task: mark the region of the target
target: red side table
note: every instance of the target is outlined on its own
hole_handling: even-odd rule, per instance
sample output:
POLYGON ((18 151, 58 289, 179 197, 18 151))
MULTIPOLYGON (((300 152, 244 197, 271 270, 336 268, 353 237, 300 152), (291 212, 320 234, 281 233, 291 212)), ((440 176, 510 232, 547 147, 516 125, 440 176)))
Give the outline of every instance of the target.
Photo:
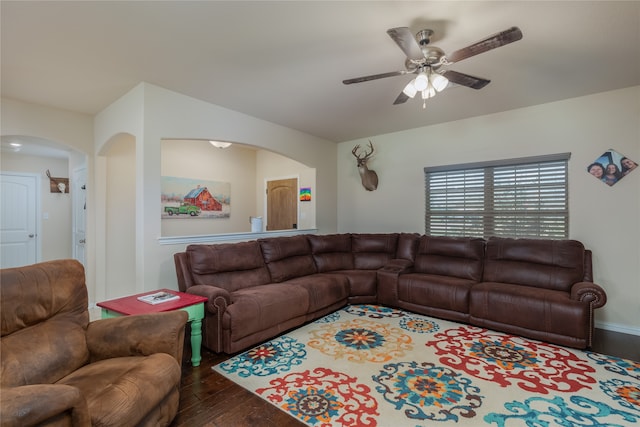
POLYGON ((191 362, 194 367, 199 366, 201 359, 202 327, 202 320, 204 317, 204 304, 207 300, 206 297, 165 289, 152 291, 138 294, 125 297, 97 303, 102 310, 101 317, 106 318, 116 317, 124 315, 131 315, 180 310, 186 311, 189 316, 188 320, 191 327, 191 335, 190 339, 192 354, 191 362), (179 296, 179 299, 165 302, 153 305, 138 300, 138 297, 158 292, 163 291, 179 296))

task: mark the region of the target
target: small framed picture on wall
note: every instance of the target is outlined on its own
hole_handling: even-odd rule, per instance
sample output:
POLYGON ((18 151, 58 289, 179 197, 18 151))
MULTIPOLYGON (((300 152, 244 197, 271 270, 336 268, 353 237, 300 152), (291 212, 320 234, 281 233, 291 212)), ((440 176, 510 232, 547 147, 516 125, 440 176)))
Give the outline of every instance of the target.
POLYGON ((638 163, 632 160, 612 149, 608 150, 596 159, 587 167, 587 171, 597 179, 610 186, 614 185, 633 171, 638 167, 638 163))

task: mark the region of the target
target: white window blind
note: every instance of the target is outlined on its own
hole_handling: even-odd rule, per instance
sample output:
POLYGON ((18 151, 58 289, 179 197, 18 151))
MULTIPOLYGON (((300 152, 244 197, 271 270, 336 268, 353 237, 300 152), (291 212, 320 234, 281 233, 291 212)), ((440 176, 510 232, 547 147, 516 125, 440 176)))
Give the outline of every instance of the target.
POLYGON ((478 163, 425 168, 426 207, 425 220, 426 234, 445 236, 465 236, 488 237, 492 236, 519 237, 568 238, 568 193, 567 170, 570 152, 556 155, 478 163))

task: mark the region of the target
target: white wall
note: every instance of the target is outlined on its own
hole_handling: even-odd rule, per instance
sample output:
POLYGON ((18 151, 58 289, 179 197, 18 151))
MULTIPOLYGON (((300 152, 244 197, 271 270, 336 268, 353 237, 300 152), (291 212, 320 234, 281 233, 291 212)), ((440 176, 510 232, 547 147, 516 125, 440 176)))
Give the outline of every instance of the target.
POLYGON ((106 258, 104 298, 110 299, 129 294, 131 284, 135 282, 135 247, 136 187, 135 183, 136 171, 135 139, 127 134, 120 134, 112 140, 106 153, 106 165, 109 178, 106 188, 106 238, 104 242, 106 258))
MULTIPOLYGON (((106 146, 113 136, 123 132, 131 134, 136 140, 136 174, 135 257, 135 277, 127 279, 127 294, 165 287, 177 289, 173 253, 184 250, 185 244, 161 244, 161 219, 158 213, 160 209, 161 143, 162 139, 191 139, 235 141, 266 148, 306 164, 316 170, 317 227, 324 233, 336 232, 337 224, 337 213, 335 189, 337 184, 336 155, 337 148, 335 144, 318 138, 151 85, 143 82, 95 117, 95 152, 104 154, 106 146)), ((96 180, 107 182, 111 179, 102 159, 96 158, 96 180)), ((96 250, 98 278, 108 264, 107 254, 96 250)), ((97 235, 106 237, 106 219, 98 214, 96 218, 97 235)), ((110 284, 97 281, 96 294, 99 298, 105 296, 105 289, 111 288, 110 284)), ((104 204, 106 188, 97 188, 98 208, 104 204)))
POLYGON ((572 152, 569 167, 570 237, 581 241, 593 251, 594 281, 602 285, 607 292, 609 300, 606 306, 595 313, 600 326, 629 333, 640 334, 640 210, 640 170, 629 175, 612 187, 599 182, 586 172, 586 166, 610 147, 636 161, 640 161, 640 86, 453 122, 341 143, 338 148, 338 232, 384 232, 399 231, 424 233, 424 167, 567 152, 572 152), (375 192, 367 192, 362 187, 351 151, 355 144, 363 144, 372 139, 376 153, 368 165, 378 173, 380 184, 375 192))

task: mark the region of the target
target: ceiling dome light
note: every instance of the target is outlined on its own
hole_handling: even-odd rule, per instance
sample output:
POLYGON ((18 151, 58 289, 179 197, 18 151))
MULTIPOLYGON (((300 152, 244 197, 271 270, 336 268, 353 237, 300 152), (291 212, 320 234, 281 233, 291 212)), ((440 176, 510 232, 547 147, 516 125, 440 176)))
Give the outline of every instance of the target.
POLYGON ((209 141, 214 147, 224 149, 229 147, 233 144, 229 142, 211 140, 209 141))

